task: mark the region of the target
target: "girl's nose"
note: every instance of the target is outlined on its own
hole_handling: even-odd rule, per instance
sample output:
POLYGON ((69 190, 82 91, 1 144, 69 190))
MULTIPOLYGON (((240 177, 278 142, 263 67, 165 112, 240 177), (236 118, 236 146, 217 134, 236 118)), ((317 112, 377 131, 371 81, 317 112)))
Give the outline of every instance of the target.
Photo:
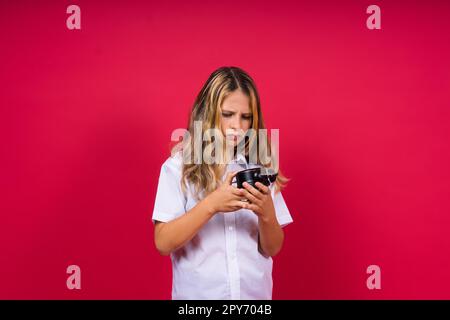
POLYGON ((241 122, 239 118, 239 117, 235 116, 231 124, 231 128, 235 130, 237 130, 241 129, 241 122))

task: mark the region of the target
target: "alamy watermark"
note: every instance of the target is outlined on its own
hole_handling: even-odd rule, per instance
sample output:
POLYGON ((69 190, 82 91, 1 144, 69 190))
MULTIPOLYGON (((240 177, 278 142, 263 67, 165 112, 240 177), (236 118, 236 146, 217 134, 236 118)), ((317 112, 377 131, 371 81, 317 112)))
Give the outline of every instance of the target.
POLYGON ((81 288, 81 270, 79 266, 77 265, 69 265, 66 270, 66 273, 70 275, 69 276, 66 281, 66 285, 69 290, 71 290, 75 289, 80 290, 81 288))
MULTIPOLYGON (((183 164, 226 164, 238 154, 246 155, 249 164, 260 164, 266 166, 270 166, 273 170, 278 171, 279 155, 279 129, 271 129, 269 138, 267 129, 255 129, 251 128, 244 132, 242 129, 236 130, 226 129, 225 134, 218 128, 213 128, 203 129, 203 121, 195 121, 194 126, 193 135, 187 129, 179 128, 172 131, 171 138, 171 142, 180 142, 182 146, 183 160, 183 164)), ((180 150, 173 149, 172 156, 180 150)))

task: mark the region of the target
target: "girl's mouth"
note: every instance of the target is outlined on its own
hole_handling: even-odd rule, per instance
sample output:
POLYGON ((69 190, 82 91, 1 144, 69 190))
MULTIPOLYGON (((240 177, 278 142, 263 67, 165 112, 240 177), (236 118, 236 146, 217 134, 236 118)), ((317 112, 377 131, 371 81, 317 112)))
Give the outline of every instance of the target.
POLYGON ((227 135, 227 139, 233 141, 233 142, 237 142, 239 140, 239 136, 237 135, 227 135))

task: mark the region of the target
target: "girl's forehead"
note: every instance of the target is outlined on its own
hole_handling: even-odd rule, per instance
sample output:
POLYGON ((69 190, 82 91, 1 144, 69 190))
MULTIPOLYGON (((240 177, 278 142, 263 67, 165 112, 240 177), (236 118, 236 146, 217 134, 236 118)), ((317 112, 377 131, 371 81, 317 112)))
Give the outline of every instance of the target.
POLYGON ((223 103, 221 109, 223 110, 232 111, 239 112, 237 111, 245 112, 249 112, 251 108, 250 109, 248 98, 247 100, 239 99, 232 99, 228 100, 226 99, 223 103))

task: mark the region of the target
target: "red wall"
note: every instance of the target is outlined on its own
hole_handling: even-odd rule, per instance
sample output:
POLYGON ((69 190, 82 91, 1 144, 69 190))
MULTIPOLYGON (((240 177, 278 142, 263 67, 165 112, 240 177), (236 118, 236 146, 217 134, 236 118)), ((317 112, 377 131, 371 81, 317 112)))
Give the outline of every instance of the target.
POLYGON ((0 173, 0 298, 67 299, 170 299, 171 281, 171 260, 156 253, 150 219, 160 166, 167 157, 171 130, 185 126, 193 100, 210 73, 221 65, 237 65, 248 71, 258 84, 268 128, 280 128, 282 170, 292 179, 284 194, 295 222, 286 228, 285 247, 274 262, 274 299, 307 299, 450 298, 449 171, 450 3, 443 1, 375 1, 291 2, 233 1, 133 1, 75 1, 12 1, 0 3, 1 70, 0 75, 0 126, 1 142, 0 173), (66 29, 66 6, 75 3, 81 7, 81 30, 66 29), (381 30, 366 29, 366 8, 372 3, 381 7, 381 30), (73 263, 81 267, 82 290, 68 290, 66 268, 73 263), (381 290, 368 290, 366 268, 372 264, 381 266, 381 290))

